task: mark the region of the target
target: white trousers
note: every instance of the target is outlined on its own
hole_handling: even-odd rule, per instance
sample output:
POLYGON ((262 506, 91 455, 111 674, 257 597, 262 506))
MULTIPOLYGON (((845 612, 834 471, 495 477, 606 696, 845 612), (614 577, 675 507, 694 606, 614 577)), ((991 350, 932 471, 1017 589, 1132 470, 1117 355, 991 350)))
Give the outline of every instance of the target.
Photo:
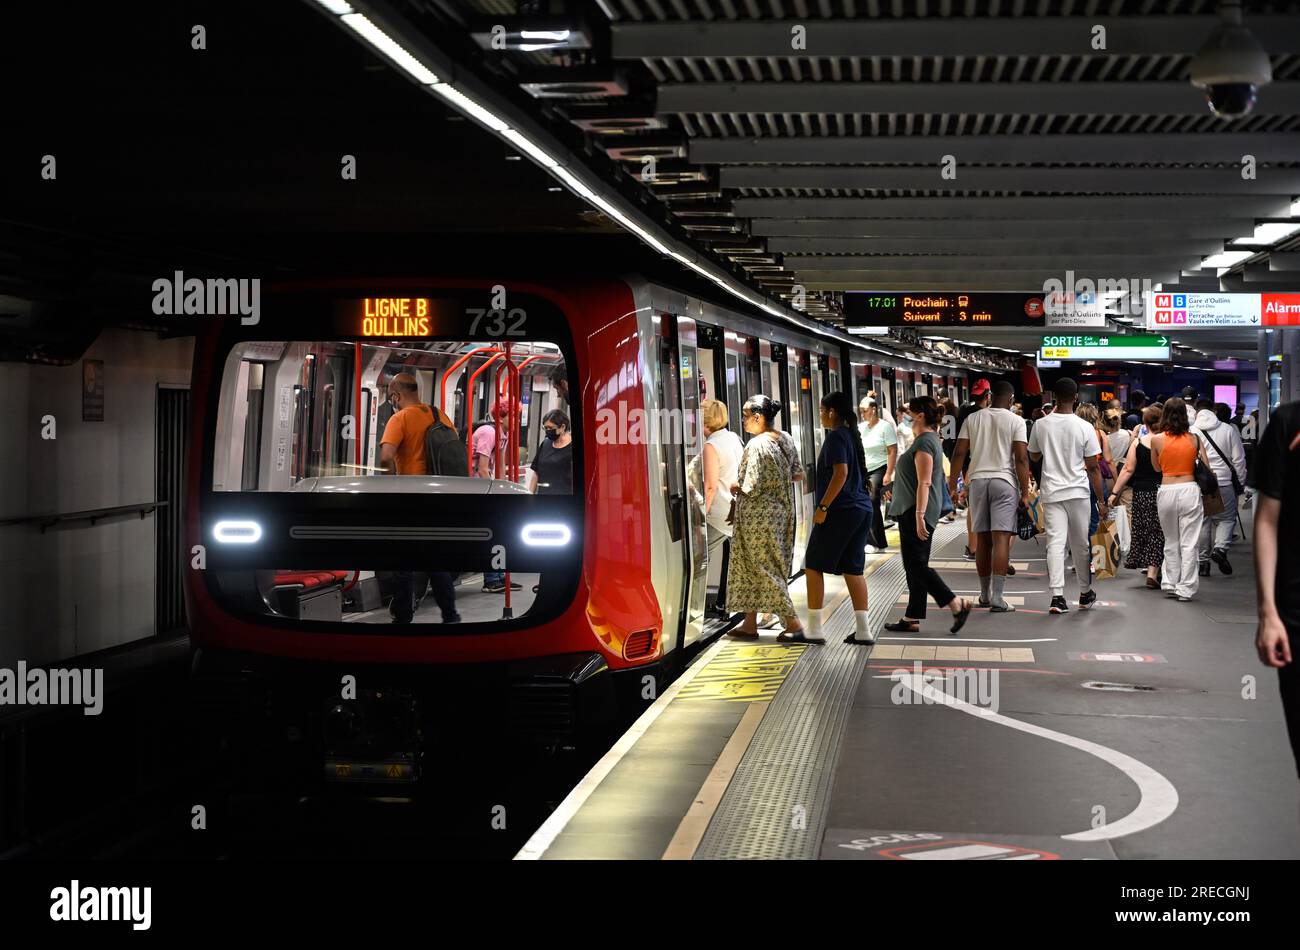
POLYGON ((1091 589, 1091 540, 1088 533, 1091 512, 1090 499, 1086 497, 1061 501, 1043 502, 1045 525, 1047 537, 1047 561, 1050 587, 1053 596, 1064 595, 1065 549, 1068 541, 1081 593, 1091 589))
POLYGON ((1198 547, 1204 516, 1203 502, 1199 486, 1194 481, 1160 486, 1157 497, 1158 518, 1164 535, 1164 551, 1162 588, 1167 591, 1171 590, 1180 596, 1191 597, 1197 592, 1199 583, 1198 568, 1199 564, 1198 547))
POLYGON ((1219 488, 1224 505, 1223 512, 1205 519, 1200 535, 1200 560, 1208 561, 1212 549, 1228 550, 1234 538, 1238 513, 1238 502, 1231 483, 1224 484, 1220 481, 1219 488))

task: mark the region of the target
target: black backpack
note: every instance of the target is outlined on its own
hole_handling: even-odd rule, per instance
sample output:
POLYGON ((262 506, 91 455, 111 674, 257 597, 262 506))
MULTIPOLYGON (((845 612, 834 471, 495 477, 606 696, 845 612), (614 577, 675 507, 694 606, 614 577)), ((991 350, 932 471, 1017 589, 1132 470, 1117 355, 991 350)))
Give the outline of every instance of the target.
POLYGON ((427 473, 431 475, 469 477, 466 443, 461 442, 455 430, 445 425, 435 416, 434 423, 425 431, 424 440, 427 473))

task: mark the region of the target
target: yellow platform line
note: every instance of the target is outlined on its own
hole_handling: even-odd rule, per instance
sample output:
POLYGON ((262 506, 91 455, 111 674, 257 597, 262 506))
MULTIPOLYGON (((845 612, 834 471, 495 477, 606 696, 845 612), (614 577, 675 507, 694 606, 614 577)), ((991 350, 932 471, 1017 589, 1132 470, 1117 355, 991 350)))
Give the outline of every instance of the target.
POLYGON ((692 858, 756 731, 768 707, 769 702, 756 702, 749 705, 732 735, 713 766, 663 854, 662 860, 688 860, 692 858))

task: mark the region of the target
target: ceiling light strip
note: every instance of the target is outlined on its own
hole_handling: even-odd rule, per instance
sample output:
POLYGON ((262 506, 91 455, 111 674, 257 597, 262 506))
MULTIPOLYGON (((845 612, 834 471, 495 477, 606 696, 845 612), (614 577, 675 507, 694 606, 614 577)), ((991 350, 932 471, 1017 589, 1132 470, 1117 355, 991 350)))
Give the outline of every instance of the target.
POLYGON ((331 14, 428 90, 471 119, 494 133, 549 172, 576 195, 596 207, 660 254, 672 257, 745 303, 830 338, 841 339, 816 323, 809 324, 807 315, 792 308, 786 308, 740 283, 735 277, 711 262, 689 257, 672 248, 587 184, 541 146, 459 88, 442 79, 390 35, 344 0, 314 0, 320 7, 331 14))

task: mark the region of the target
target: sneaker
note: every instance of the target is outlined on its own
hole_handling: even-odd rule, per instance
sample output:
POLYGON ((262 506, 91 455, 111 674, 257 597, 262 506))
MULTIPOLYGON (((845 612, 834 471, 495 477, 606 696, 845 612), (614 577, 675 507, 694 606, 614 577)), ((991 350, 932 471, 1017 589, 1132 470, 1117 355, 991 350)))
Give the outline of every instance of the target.
POLYGON ((1232 574, 1233 569, 1227 558, 1226 550, 1216 548, 1210 553, 1210 557, 1218 566, 1221 572, 1226 575, 1232 574))
POLYGON ((1177 600, 1180 602, 1191 602, 1193 598, 1191 596, 1183 595, 1177 595, 1177 600))
POLYGON ((875 546, 871 544, 866 544, 865 550, 867 554, 873 554, 880 553, 880 549, 875 546))
POLYGON ((1211 572, 1210 562, 1208 560, 1199 562, 1198 573, 1200 577, 1206 577, 1210 576, 1211 572))
POLYGON ((1095 589, 1091 589, 1080 594, 1078 605, 1080 609, 1089 609, 1095 604, 1097 597, 1095 589))
POLYGON ((1066 613, 1070 610, 1068 604, 1064 596, 1058 596, 1052 597, 1049 607, 1049 613, 1056 614, 1061 614, 1066 613))
POLYGON ((446 624, 451 624, 460 623, 462 620, 460 613, 455 613, 443 617, 442 622, 446 624))
POLYGON ((976 559, 975 553, 971 551, 969 547, 965 547, 964 550, 963 557, 965 560, 972 561, 976 559))
POLYGON ((1015 576, 1016 570, 1012 564, 1008 564, 1007 569, 1006 576, 1015 576))
POLYGON ((496 584, 494 585, 484 585, 481 590, 485 593, 503 593, 505 590, 505 584, 496 584))

